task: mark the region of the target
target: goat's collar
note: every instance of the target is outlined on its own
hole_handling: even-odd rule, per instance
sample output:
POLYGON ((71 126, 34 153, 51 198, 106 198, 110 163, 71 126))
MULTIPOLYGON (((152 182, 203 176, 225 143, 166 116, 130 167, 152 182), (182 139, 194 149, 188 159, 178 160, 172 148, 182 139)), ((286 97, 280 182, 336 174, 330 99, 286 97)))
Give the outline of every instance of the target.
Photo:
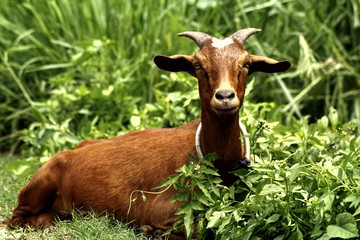
MULTIPOLYGON (((246 157, 242 160, 241 160, 233 166, 228 169, 228 171, 234 171, 242 167, 247 167, 250 163, 249 158, 250 160, 250 141, 248 135, 248 133, 244 125, 239 121, 239 124, 240 130, 244 140, 245 156, 246 157)), ((202 127, 202 126, 201 122, 200 122, 197 129, 195 139, 195 144, 198 157, 201 159, 205 156, 204 155, 201 149, 200 139, 200 135, 202 127)))

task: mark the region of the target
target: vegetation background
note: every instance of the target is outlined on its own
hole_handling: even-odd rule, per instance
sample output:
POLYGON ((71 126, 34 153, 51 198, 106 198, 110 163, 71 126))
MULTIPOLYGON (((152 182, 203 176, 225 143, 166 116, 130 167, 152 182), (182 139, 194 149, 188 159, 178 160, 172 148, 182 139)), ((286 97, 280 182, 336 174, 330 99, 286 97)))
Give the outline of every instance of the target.
MULTIPOLYGON (((249 79, 249 93, 243 114, 248 126, 254 128, 252 137, 254 145, 263 150, 259 156, 272 155, 267 161, 279 160, 279 155, 274 154, 275 149, 265 150, 257 144, 263 140, 256 130, 264 122, 277 122, 283 127, 274 129, 279 138, 268 138, 269 146, 277 143, 280 137, 290 133, 299 137, 309 123, 313 135, 325 134, 329 139, 316 138, 324 147, 321 151, 329 151, 325 146, 336 146, 343 140, 342 151, 353 154, 359 152, 360 103, 360 3, 356 0, 305 1, 287 0, 256 1, 246 0, 184 0, 174 1, 60 0, 2 0, 0 7, 0 153, 3 174, 2 185, 1 219, 7 219, 16 200, 16 192, 38 167, 56 152, 76 146, 84 138, 104 138, 121 134, 132 130, 154 127, 171 127, 183 124, 199 116, 197 88, 196 80, 185 74, 172 74, 163 72, 155 68, 152 60, 155 55, 192 54, 198 49, 192 41, 175 36, 180 32, 190 30, 206 32, 216 37, 223 38, 242 28, 251 27, 261 28, 262 32, 250 38, 245 47, 251 53, 292 61, 292 68, 285 74, 257 74, 249 79)), ((328 223, 319 227, 326 234, 326 226, 337 222, 337 212, 327 219, 328 223)), ((283 154, 281 159, 289 159, 296 150, 292 149, 283 154)), ((356 180, 349 193, 359 193, 356 180)), ((360 168, 356 161, 359 157, 354 154, 352 167, 360 168)), ((286 236, 298 230, 304 234, 304 229, 293 227, 286 236)), ((334 155, 324 153, 326 161, 334 160, 334 155)), ((299 144, 288 138, 285 142, 288 146, 299 144)), ((332 185, 328 182, 332 192, 338 185, 332 185)), ((353 203, 355 215, 358 204, 353 203)), ((337 199, 342 198, 334 192, 337 199)))

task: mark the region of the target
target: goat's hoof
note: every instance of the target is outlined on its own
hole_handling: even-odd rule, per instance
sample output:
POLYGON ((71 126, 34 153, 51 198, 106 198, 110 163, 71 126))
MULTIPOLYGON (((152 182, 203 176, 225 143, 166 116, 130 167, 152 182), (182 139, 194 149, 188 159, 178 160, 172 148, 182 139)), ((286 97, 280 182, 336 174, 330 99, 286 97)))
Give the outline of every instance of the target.
POLYGON ((154 228, 152 226, 148 225, 144 225, 139 228, 140 230, 141 231, 148 234, 152 234, 154 230, 154 228))

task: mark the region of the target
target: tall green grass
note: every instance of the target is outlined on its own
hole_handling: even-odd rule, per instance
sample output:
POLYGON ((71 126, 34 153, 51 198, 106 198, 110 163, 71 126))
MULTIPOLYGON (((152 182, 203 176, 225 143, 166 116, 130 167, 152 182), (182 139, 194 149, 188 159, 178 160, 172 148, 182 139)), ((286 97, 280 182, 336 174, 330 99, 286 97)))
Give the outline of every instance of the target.
MULTIPOLYGON (((15 192, 43 161, 56 152, 76 145, 81 139, 107 137, 131 130, 152 127, 170 127, 186 123, 199 115, 197 87, 196 80, 182 73, 172 74, 161 72, 155 68, 152 59, 156 54, 193 54, 197 49, 196 45, 188 39, 178 38, 175 34, 187 30, 203 31, 220 38, 225 37, 242 28, 255 27, 264 30, 248 40, 245 47, 249 52, 278 59, 286 59, 292 61, 292 67, 287 73, 270 75, 256 74, 249 79, 248 91, 252 89, 245 102, 243 116, 253 132, 259 118, 281 125, 281 130, 269 135, 269 140, 254 140, 255 149, 261 160, 253 171, 257 178, 262 170, 268 177, 256 182, 262 188, 267 181, 282 183, 277 174, 286 176, 294 170, 296 176, 304 176, 306 181, 318 179, 328 184, 316 192, 319 202, 310 202, 314 214, 310 217, 287 204, 267 209, 271 213, 278 210, 276 218, 263 214, 254 231, 261 229, 264 224, 272 229, 286 229, 288 235, 300 232, 310 234, 308 228, 297 229, 287 221, 273 221, 284 216, 284 209, 294 210, 294 216, 301 216, 296 223, 301 227, 305 215, 325 234, 327 224, 337 224, 336 216, 329 204, 323 204, 322 190, 337 193, 334 202, 349 204, 349 199, 343 200, 352 192, 343 192, 337 187, 342 178, 346 179, 347 175, 335 175, 324 166, 324 173, 317 172, 305 165, 301 165, 301 173, 288 164, 307 161, 315 167, 319 165, 316 161, 334 163, 334 169, 338 169, 339 160, 346 171, 356 165, 357 140, 347 141, 356 137, 360 128, 360 4, 358 0, 302 1, 281 0, 259 1, 243 0, 223 1, 199 0, 155 1, 85 0, 1 0, 0 8, 0 153, 22 153, 22 159, 12 160, 8 167, 2 164, 1 218, 6 221, 15 202, 15 192), (331 149, 340 148, 339 154, 349 154, 347 160, 355 164, 346 164, 331 149), (352 127, 350 134, 348 125, 339 124, 353 118, 358 127, 352 127), (310 156, 307 151, 321 148, 321 156, 316 151, 310 156), (306 118, 317 123, 308 128, 306 118), (300 145, 292 142, 296 137, 302 140, 300 145), (326 137, 319 135, 317 131, 326 131, 326 137), (342 132, 348 133, 344 139, 342 132)), ((47 232, 19 233, 23 237, 37 238, 66 236, 80 238, 103 233, 111 239, 123 233, 135 238, 134 232, 123 232, 115 227, 111 220, 90 218, 83 222, 76 218, 73 223, 61 222, 51 235, 47 232)), ((258 199, 261 204, 252 201, 253 207, 281 203, 283 199, 272 200, 265 195, 258 199)), ((301 178, 291 178, 301 187, 308 187, 301 178)), ((244 211, 254 218, 252 210, 245 205, 244 211)), ((356 200, 356 219, 358 221, 358 204, 356 200)), ((353 212, 354 208, 351 204, 349 212, 353 212)), ((252 138, 259 137, 255 131, 252 138)))
POLYGON ((263 32, 248 40, 246 48, 253 53, 291 61, 294 67, 286 74, 269 76, 259 74, 253 77, 254 89, 248 100, 255 102, 270 101, 284 105, 282 112, 301 116, 310 115, 313 120, 327 113, 332 106, 339 111, 340 120, 357 119, 360 126, 360 56, 360 25, 359 2, 346 0, 321 2, 312 0, 306 2, 285 0, 271 1, 193 1, 118 1, 114 0, 64 1, 3 0, 0 7, 0 82, 0 151, 13 152, 26 145, 28 135, 42 140, 30 143, 36 145, 46 143, 55 132, 64 137, 60 145, 54 140, 51 152, 55 152, 64 145, 73 143, 84 137, 111 135, 137 127, 178 125, 198 115, 196 100, 191 100, 185 108, 180 100, 182 96, 190 93, 195 98, 191 91, 196 88, 196 82, 184 75, 167 77, 155 68, 152 59, 155 54, 193 54, 197 48, 191 41, 175 37, 177 33, 186 30, 195 30, 207 32, 217 37, 227 36, 240 28, 251 27, 262 28, 263 32), (168 115, 172 120, 162 118, 168 115), (142 122, 134 124, 140 118, 142 122))

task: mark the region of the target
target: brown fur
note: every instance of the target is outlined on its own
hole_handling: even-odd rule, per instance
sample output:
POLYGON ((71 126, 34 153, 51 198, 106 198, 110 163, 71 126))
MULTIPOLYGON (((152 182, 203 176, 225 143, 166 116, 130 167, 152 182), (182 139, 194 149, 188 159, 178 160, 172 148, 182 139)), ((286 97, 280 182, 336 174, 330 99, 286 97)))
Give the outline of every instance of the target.
MULTIPOLYGON (((129 213, 130 195, 137 190, 150 191, 178 169, 189 161, 188 153, 196 156, 194 140, 196 129, 201 120, 195 120, 183 126, 171 129, 154 129, 134 132, 107 140, 87 140, 83 142, 75 149, 58 153, 38 170, 27 185, 20 190, 18 203, 8 224, 10 226, 29 226, 35 228, 52 226, 55 222, 55 216, 62 217, 75 208, 85 212, 94 211, 99 214, 103 213, 112 214, 119 220, 133 221, 135 225, 140 226, 146 231, 156 235, 171 228, 178 218, 174 215, 181 203, 171 201, 176 191, 172 188, 159 195, 147 194, 147 201, 143 202, 140 193, 134 193, 133 198, 138 197, 131 205, 129 213)), ((185 71, 198 78, 201 103, 201 114, 202 130, 200 138, 204 154, 217 151, 221 158, 214 163, 219 170, 225 184, 231 184, 231 175, 224 170, 234 165, 240 160, 244 159, 244 153, 240 142, 239 111, 244 97, 246 76, 251 72, 259 71, 274 72, 286 70, 289 66, 289 62, 280 62, 264 57, 249 55, 243 48, 241 43, 234 38, 234 43, 222 49, 218 49, 211 46, 211 40, 208 39, 194 56, 179 55, 171 57, 157 56, 154 61, 160 68, 170 71, 185 71), (215 95, 221 90, 230 90, 234 92, 234 97, 230 99, 218 99, 215 95)), ((176 235, 169 235, 172 239, 183 238, 176 235)))

